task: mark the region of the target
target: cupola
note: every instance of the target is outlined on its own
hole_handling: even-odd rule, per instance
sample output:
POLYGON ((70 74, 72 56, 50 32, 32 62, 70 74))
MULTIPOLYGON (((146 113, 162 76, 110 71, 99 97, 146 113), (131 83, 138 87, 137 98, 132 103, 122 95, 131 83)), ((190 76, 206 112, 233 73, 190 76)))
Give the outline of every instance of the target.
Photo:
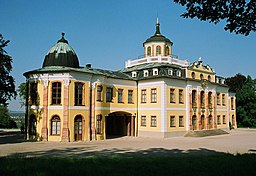
POLYGON ((163 56, 167 56, 172 54, 172 48, 173 42, 172 42, 167 38, 163 35, 161 34, 160 29, 160 24, 158 19, 157 17, 156 24, 156 30, 154 35, 149 38, 143 43, 144 49, 144 55, 147 57, 160 55, 163 56))
POLYGON ((50 49, 46 55, 43 63, 43 67, 54 66, 60 66, 78 68, 79 66, 79 61, 77 56, 75 52, 68 42, 64 37, 65 33, 62 33, 62 38, 50 49))

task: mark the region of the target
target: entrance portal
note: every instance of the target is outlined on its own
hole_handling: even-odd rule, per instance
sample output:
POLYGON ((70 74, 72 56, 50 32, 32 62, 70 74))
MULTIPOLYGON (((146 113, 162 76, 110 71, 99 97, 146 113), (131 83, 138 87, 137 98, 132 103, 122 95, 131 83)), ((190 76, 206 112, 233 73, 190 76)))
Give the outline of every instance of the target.
POLYGON ((107 116, 106 117, 106 132, 107 138, 110 138, 124 136, 135 136, 135 127, 134 118, 132 115, 132 114, 124 112, 113 112, 115 113, 111 113, 107 116))
POLYGON ((77 115, 74 120, 74 140, 77 141, 81 141, 82 139, 82 125, 83 127, 82 122, 82 117, 81 115, 77 115))

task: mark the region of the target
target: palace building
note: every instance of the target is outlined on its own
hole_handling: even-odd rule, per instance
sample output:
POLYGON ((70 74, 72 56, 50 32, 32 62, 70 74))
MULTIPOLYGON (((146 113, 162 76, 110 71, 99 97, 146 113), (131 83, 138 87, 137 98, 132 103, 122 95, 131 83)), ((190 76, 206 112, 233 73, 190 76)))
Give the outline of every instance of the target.
POLYGON ((173 42, 160 33, 160 25, 157 19, 155 34, 147 39, 143 44, 144 50, 144 56, 134 60, 126 60, 124 69, 115 71, 93 68, 89 63, 84 67, 79 65, 79 58, 62 33, 62 38, 52 47, 46 55, 41 68, 24 73, 27 85, 26 128, 27 139, 33 139, 47 141, 79 141, 102 140, 112 136, 139 136, 162 137, 182 136, 191 131, 197 131, 219 129, 227 130, 231 126, 236 128, 236 114, 235 95, 229 92, 224 78, 216 75, 215 71, 200 58, 196 61, 191 63, 178 57, 172 53, 173 42))

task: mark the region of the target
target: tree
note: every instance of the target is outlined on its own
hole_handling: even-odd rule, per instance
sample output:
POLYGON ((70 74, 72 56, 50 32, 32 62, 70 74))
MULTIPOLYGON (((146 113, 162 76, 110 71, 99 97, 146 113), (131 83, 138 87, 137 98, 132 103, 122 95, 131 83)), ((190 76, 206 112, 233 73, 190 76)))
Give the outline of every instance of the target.
POLYGON ((7 53, 4 49, 8 44, 9 42, 9 40, 4 40, 2 34, 0 34, 0 105, 8 106, 7 105, 9 104, 6 102, 12 98, 15 98, 17 94, 15 90, 15 83, 14 79, 10 74, 10 73, 12 70, 12 58, 7 53))
POLYGON ((174 2, 186 7, 186 12, 181 15, 182 17, 187 18, 197 18, 202 21, 208 21, 216 24, 224 20, 226 21, 226 25, 224 29, 231 32, 235 32, 237 34, 242 34, 246 36, 250 34, 251 31, 256 31, 256 1, 254 0, 197 0, 174 0, 174 2))
POLYGON ((254 81, 249 75, 246 80, 245 84, 242 88, 237 90, 236 94, 237 104, 237 120, 238 126, 249 127, 256 127, 256 78, 254 81))
POLYGON ((244 85, 246 81, 246 77, 243 75, 239 73, 237 74, 233 77, 228 78, 227 77, 225 81, 228 86, 230 87, 229 91, 234 92, 236 92, 238 90, 242 89, 242 88, 244 85))
POLYGON ((7 107, 3 105, 0 105, 0 128, 17 128, 17 124, 16 123, 13 119, 10 118, 7 107))
POLYGON ((26 96, 26 83, 21 83, 18 88, 18 91, 20 99, 20 103, 21 107, 25 106, 26 96))

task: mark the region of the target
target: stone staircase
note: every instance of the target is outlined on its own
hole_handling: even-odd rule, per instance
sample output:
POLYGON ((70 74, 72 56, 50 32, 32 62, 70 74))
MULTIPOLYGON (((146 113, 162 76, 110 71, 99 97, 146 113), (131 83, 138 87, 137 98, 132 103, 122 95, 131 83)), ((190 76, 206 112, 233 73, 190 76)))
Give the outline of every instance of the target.
POLYGON ((226 131, 221 129, 213 129, 209 130, 204 130, 196 131, 198 130, 194 131, 190 131, 185 134, 184 137, 199 137, 212 136, 219 135, 230 134, 226 131))

